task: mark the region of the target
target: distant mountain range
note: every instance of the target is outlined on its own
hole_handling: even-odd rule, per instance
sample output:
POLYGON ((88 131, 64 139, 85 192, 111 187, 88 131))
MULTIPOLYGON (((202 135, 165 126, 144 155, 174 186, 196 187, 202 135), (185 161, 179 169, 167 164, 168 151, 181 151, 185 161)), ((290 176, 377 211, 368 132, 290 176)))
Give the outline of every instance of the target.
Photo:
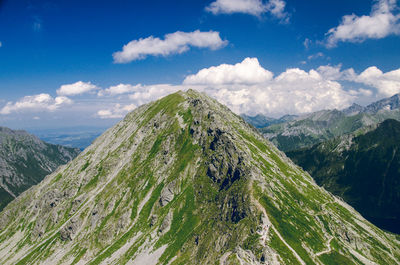
POLYGON ((259 128, 263 128, 274 124, 278 124, 286 122, 291 121, 298 117, 297 115, 289 115, 281 116, 283 117, 277 119, 265 116, 261 114, 258 114, 254 116, 250 116, 245 114, 241 114, 242 118, 247 122, 253 125, 254 127, 259 128))
POLYGON ((47 175, 51 173, 61 165, 65 164, 73 159, 80 153, 79 149, 66 147, 58 145, 49 144, 30 134, 25 131, 16 131, 4 127, 0 127, 0 210, 17 196, 33 185, 37 184, 47 175))
MULTIPOLYGON (((270 121, 270 125, 260 129, 264 136, 273 142, 277 147, 283 151, 290 151, 311 146, 315 144, 344 134, 351 133, 363 127, 376 124, 390 118, 400 120, 400 94, 397 94, 392 97, 380 100, 365 107, 355 104, 341 111, 337 110, 324 110, 297 117, 291 120, 282 122, 274 121, 270 121)), ((252 119, 247 118, 248 122, 253 123, 252 119)), ((252 125, 258 126, 259 122, 252 125)))
POLYGON ((292 160, 310 173, 317 183, 333 193, 341 197, 369 220, 380 227, 396 233, 400 233, 400 121, 389 119, 378 125, 362 129, 354 133, 335 138, 307 148, 286 153, 292 160))

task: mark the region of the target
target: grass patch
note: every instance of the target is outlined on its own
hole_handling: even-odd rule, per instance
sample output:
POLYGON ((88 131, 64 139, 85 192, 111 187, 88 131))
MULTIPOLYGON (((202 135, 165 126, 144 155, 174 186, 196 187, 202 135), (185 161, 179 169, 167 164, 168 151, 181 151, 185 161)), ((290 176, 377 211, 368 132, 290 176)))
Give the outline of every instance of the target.
POLYGON ((86 160, 86 162, 82 167, 80 170, 80 172, 82 172, 87 169, 90 164, 90 161, 88 160, 86 160))
POLYGON ((162 255, 159 260, 162 263, 166 263, 175 256, 176 256, 184 244, 193 234, 194 229, 199 222, 199 218, 193 214, 196 209, 194 198, 194 192, 192 187, 188 187, 183 194, 184 194, 184 201, 185 203, 181 209, 176 208, 173 215, 173 218, 170 230, 157 242, 156 247, 158 247, 168 243, 169 244, 167 248, 162 255))
POLYGON ((348 265, 356 265, 350 259, 345 256, 342 255, 335 251, 333 251, 333 252, 321 255, 319 258, 324 264, 329 265, 345 264, 348 265))
POLYGON ((296 257, 294 256, 292 252, 280 239, 275 232, 271 229, 270 231, 271 237, 269 244, 273 249, 277 251, 283 262, 283 264, 300 264, 296 257))

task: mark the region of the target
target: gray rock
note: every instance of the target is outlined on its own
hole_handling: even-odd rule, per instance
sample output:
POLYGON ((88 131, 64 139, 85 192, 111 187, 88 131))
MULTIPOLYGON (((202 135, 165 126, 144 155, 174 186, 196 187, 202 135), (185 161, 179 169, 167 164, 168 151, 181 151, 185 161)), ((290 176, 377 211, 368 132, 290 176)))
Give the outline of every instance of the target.
POLYGON ((174 196, 175 181, 174 181, 170 183, 162 190, 160 197, 159 202, 162 207, 169 203, 169 202, 173 200, 174 196))

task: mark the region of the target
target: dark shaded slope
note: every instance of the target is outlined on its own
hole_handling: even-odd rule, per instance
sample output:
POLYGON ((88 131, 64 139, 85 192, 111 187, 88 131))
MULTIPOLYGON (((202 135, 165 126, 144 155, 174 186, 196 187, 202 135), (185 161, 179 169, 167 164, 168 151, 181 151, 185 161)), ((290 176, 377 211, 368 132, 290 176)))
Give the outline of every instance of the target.
POLYGON ((310 148, 286 153, 290 158, 310 173, 317 183, 333 193, 340 196, 373 223, 382 228, 400 234, 400 126, 400 122, 390 119, 383 122, 375 129, 359 136, 348 135, 318 144, 310 148))

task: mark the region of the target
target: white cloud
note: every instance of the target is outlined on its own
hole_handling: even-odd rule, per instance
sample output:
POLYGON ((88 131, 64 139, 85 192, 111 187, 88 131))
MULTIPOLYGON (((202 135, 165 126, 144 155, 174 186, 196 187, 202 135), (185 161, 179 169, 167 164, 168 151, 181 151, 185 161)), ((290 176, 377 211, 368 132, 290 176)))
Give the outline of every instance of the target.
POLYGON ((185 88, 186 87, 180 85, 160 84, 155 84, 157 85, 140 86, 140 88, 134 93, 129 95, 129 99, 135 104, 139 106, 140 105, 144 104, 162 97, 175 92, 179 90, 184 90, 185 88))
POLYGON ((398 10, 396 4, 396 0, 380 0, 375 2, 369 16, 365 15, 359 17, 354 14, 343 16, 341 24, 338 26, 329 30, 327 34, 327 38, 326 47, 335 47, 338 42, 361 42, 367 39, 380 39, 392 34, 396 35, 400 35, 400 14, 393 13, 398 10))
POLYGON ((0 42, 0 47, 4 46, 3 45, 1 41, 0 42))
POLYGON ((135 85, 135 86, 128 84, 122 84, 121 82, 121 84, 107 88, 108 89, 101 90, 98 92, 98 96, 113 96, 118 95, 135 92, 137 90, 141 87, 141 84, 135 85))
POLYGON ((341 69, 341 65, 340 64, 336 66, 327 65, 318 67, 317 70, 317 71, 321 76, 327 80, 342 80, 343 78, 344 73, 341 69))
POLYGON ((257 58, 246 58, 240 63, 234 65, 224 64, 200 70, 197 74, 186 77, 183 84, 188 85, 211 85, 234 84, 256 84, 268 82, 272 79, 273 75, 271 72, 261 67, 257 58))
POLYGON ((36 95, 30 96, 26 96, 14 103, 13 102, 9 102, 0 110, 0 114, 6 115, 10 114, 14 112, 35 111, 53 111, 57 109, 62 106, 72 104, 72 100, 66 97, 62 96, 54 98, 47 94, 43 93, 36 95))
POLYGON ((353 77, 352 80, 353 81, 365 84, 376 88, 381 95, 386 96, 391 96, 395 94, 400 93, 400 69, 399 69, 384 73, 379 69, 375 66, 372 66, 363 71, 360 75, 353 77))
POLYGON ((74 96, 86 93, 92 92, 99 89, 97 86, 89 82, 85 82, 79 81, 77 82, 72 84, 62 85, 57 91, 57 95, 64 96, 74 96))
POLYGON ((282 0, 269 0, 266 4, 261 0, 217 0, 206 7, 206 11, 213 13, 215 15, 220 14, 224 14, 243 13, 252 15, 256 16, 260 16, 261 14, 269 12, 272 15, 280 19, 288 20, 288 15, 285 11, 286 2, 282 0))
POLYGON ((99 89, 96 85, 94 85, 90 82, 86 82, 78 81, 78 82, 71 84, 62 85, 57 91, 57 94, 63 96, 73 96, 82 94, 90 92, 92 92, 99 89))
POLYGON ((134 107, 142 105, 158 99, 162 97, 175 92, 179 90, 184 90, 184 87, 180 85, 163 84, 147 85, 143 85, 139 84, 135 85, 125 84, 119 84, 119 85, 110 87, 106 89, 99 92, 98 96, 103 98, 104 104, 110 106, 97 111, 97 116, 101 118, 120 118, 133 109, 134 107), (120 95, 125 95, 121 98, 120 95), (113 104, 109 104, 113 102, 113 104))
POLYGON ((286 2, 282 0, 270 0, 266 5, 266 7, 269 13, 270 13, 274 16, 280 19, 283 19, 285 23, 289 21, 289 17, 287 13, 285 11, 286 2))
POLYGON ((317 52, 319 53, 313 54, 307 57, 308 60, 311 60, 323 57, 326 56, 321 52, 317 52))
MULTIPOLYGON (((16 102, 9 102, 0 110, 0 114, 27 113, 33 114, 30 118, 37 116, 44 122, 50 116, 57 116, 52 113, 42 116, 36 112, 49 112, 60 109, 57 113, 58 117, 72 118, 74 114, 75 119, 95 117, 103 119, 119 119, 136 107, 180 90, 185 90, 191 88, 205 92, 230 108, 237 113, 255 114, 260 113, 276 117, 285 114, 299 114, 317 111, 323 109, 344 108, 356 101, 361 104, 371 102, 383 97, 389 96, 400 92, 400 69, 384 73, 375 66, 368 68, 360 73, 356 73, 352 68, 342 70, 340 65, 333 66, 327 65, 306 71, 298 68, 290 68, 281 73, 274 76, 272 72, 260 65, 257 58, 246 58, 241 62, 234 64, 223 64, 199 70, 196 74, 190 75, 185 78, 182 84, 177 85, 167 84, 143 85, 119 84, 105 89, 82 100, 78 96, 72 107, 61 108, 72 103, 71 99, 64 96, 53 97, 48 94, 42 94, 24 97, 16 102)), ((6 118, 12 118, 11 114, 6 118)), ((73 95, 79 93, 75 91, 73 95)))
POLYGON ((243 62, 233 65, 221 65, 200 70, 197 74, 188 76, 184 81, 184 85, 195 85, 195 88, 204 91, 229 107, 236 113, 245 113, 252 114, 261 113, 270 115, 297 114, 310 112, 328 108, 344 108, 352 103, 356 96, 348 91, 344 90, 340 83, 326 78, 316 70, 305 71, 297 68, 288 69, 284 72, 274 78, 272 73, 261 66, 256 58, 246 58, 243 62))
POLYGON ((203 32, 197 30, 193 32, 182 32, 180 31, 165 35, 164 39, 156 38, 152 36, 142 39, 134 40, 123 46, 122 51, 114 52, 113 57, 115 63, 128 63, 132 61, 146 58, 148 55, 159 56, 167 56, 173 54, 179 54, 188 51, 190 47, 207 48, 214 50, 224 47, 229 42, 225 40, 222 40, 218 32, 213 31, 203 32))
MULTIPOLYGON (((320 66, 317 70, 325 79, 330 80, 335 80, 339 81, 341 80, 348 81, 369 86, 374 88, 377 90, 378 96, 382 96, 386 97, 391 96, 395 94, 400 93, 400 69, 393 70, 385 73, 375 66, 372 66, 366 69, 358 75, 352 68, 344 70, 341 70, 341 65, 333 66, 326 65, 328 66, 320 66)), ((359 91, 362 95, 366 96, 370 96, 371 94, 370 90, 360 89, 359 91)))
POLYGON ((123 117, 129 112, 133 110, 137 107, 135 104, 131 104, 123 106, 119 104, 116 104, 113 108, 100 110, 97 113, 98 116, 103 119, 108 119, 113 118, 113 119, 117 118, 121 118, 123 117))

